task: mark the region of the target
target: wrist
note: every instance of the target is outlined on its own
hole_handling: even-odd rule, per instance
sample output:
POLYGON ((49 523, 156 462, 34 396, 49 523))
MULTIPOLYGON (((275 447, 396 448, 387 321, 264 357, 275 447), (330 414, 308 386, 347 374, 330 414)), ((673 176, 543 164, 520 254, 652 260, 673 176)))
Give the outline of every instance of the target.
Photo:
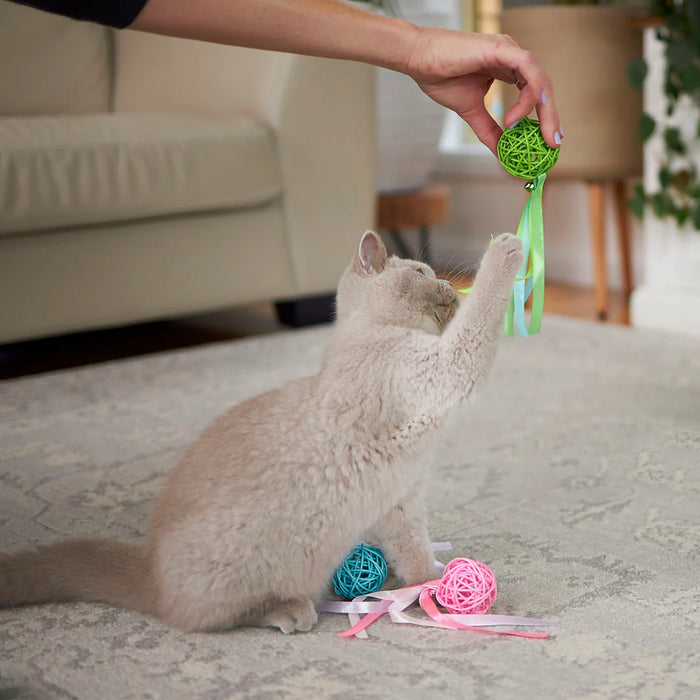
POLYGON ((404 19, 382 17, 383 25, 372 40, 370 45, 374 51, 374 55, 362 57, 369 63, 403 73, 408 74, 412 56, 418 43, 421 31, 419 27, 404 19))

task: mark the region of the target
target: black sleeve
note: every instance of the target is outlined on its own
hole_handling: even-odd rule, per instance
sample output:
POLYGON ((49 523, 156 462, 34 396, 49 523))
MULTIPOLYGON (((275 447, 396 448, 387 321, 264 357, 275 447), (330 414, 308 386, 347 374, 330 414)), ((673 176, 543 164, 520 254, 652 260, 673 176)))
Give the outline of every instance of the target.
POLYGON ((75 19, 89 21, 120 29, 129 25, 141 11, 147 0, 9 0, 11 1, 75 19))

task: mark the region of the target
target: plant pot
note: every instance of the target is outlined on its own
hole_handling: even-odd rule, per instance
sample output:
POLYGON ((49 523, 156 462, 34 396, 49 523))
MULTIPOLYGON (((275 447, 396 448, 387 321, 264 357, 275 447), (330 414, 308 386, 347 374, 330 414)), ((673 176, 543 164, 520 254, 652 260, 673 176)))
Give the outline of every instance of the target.
MULTIPOLYGON (((439 144, 446 114, 446 110, 425 95, 408 76, 384 69, 377 69, 377 133, 378 161, 377 184, 380 192, 406 191, 421 188, 434 168, 439 154, 439 144)), ((457 0, 395 0, 402 17, 417 25, 456 28, 458 24, 459 9, 457 0)))
MULTIPOLYGON (((502 31, 512 36, 519 45, 531 51, 550 76, 565 139, 557 165, 551 172, 552 177, 573 177, 593 180, 620 179, 642 174, 642 150, 639 132, 639 120, 641 113, 641 96, 631 87, 627 78, 627 67, 632 59, 641 57, 642 43, 641 31, 632 27, 632 14, 627 8, 616 6, 554 6, 549 5, 506 9, 502 16, 502 31)), ((504 92, 504 105, 507 110, 517 100, 518 90, 508 85, 504 92)))

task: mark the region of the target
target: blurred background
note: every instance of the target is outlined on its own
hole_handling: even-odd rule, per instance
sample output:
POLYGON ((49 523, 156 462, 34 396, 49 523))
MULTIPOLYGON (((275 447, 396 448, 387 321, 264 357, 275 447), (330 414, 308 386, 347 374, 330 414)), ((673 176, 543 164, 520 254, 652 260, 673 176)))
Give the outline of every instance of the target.
MULTIPOLYGON (((527 196, 521 181, 509 176, 463 122, 430 101, 405 76, 350 63, 232 48, 102 28, 0 1, 0 209, 0 377, 10 377, 330 320, 334 288, 364 229, 377 228, 395 253, 423 258, 457 285, 467 285, 492 234, 515 230, 527 196)), ((379 0, 369 5, 420 24, 482 32, 505 32, 531 51, 551 75, 565 137, 558 165, 547 178, 544 199, 547 284, 545 312, 700 336, 700 188, 698 184, 698 93, 700 82, 697 2, 546 3, 521 0, 379 0), (669 66, 687 66, 669 79, 669 66)), ((513 88, 495 84, 486 102, 498 123, 518 96, 513 88)))

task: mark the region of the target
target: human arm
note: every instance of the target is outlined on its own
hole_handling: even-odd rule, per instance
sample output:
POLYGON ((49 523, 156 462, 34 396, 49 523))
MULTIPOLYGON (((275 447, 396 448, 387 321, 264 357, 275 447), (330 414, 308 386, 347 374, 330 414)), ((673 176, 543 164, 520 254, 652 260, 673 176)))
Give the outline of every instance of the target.
POLYGON ((398 71, 411 76, 422 90, 437 102, 459 114, 474 130, 478 138, 494 152, 501 130, 484 107, 484 97, 494 79, 522 85, 519 101, 505 114, 505 124, 509 126, 536 107, 545 141, 556 148, 560 126, 549 77, 530 53, 522 49, 509 37, 501 35, 472 34, 439 29, 419 27, 400 19, 383 16, 343 0, 154 0, 149 0, 129 28, 148 32, 234 45, 359 61, 398 71))
POLYGON ((536 108, 545 140, 552 148, 560 144, 562 135, 549 77, 530 53, 522 49, 508 36, 466 33, 440 29, 418 27, 404 20, 385 16, 344 0, 119 0, 12 0, 42 9, 119 28, 127 26, 135 30, 223 44, 358 61, 402 72, 412 77, 423 91, 440 104, 454 111, 472 127, 478 138, 494 152, 502 130, 484 107, 484 98, 494 79, 517 85, 521 88, 519 100, 504 116, 507 127, 536 108))

